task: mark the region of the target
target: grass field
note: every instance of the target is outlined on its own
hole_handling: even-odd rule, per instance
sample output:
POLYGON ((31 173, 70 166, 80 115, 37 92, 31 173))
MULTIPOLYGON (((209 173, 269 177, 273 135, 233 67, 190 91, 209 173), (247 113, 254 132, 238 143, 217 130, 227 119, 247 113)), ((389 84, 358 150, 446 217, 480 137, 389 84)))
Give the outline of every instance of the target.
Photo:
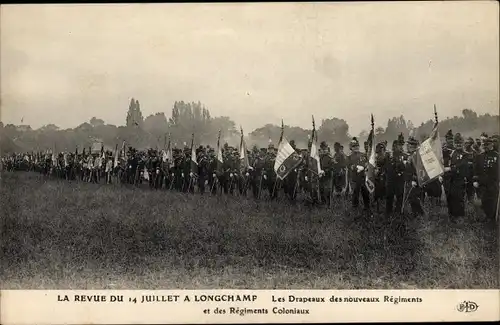
POLYGON ((214 197, 138 189, 53 180, 45 181, 37 173, 3 173, 0 192, 1 222, 1 281, 3 289, 202 289, 215 288, 260 289, 319 289, 498 288, 498 235, 495 227, 481 219, 481 214, 471 214, 462 226, 448 222, 444 207, 427 207, 428 216, 410 221, 407 230, 394 230, 381 224, 377 215, 372 223, 361 222, 356 216, 360 213, 345 208, 342 201, 332 210, 279 203, 229 197, 214 197), (405 242, 396 240, 404 235, 409 239, 405 242))

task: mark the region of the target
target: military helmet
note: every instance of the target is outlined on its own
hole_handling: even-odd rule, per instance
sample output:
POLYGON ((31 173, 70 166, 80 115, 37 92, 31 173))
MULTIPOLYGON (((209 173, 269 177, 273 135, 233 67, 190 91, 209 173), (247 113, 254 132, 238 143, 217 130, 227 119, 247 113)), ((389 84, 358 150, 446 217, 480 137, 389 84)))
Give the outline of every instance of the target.
POLYGON ((465 143, 469 145, 473 145, 474 143, 474 139, 472 137, 468 137, 465 141, 465 143))
POLYGON ((320 149, 324 149, 328 148, 328 146, 325 141, 322 141, 320 144, 320 149))
POLYGON ((405 141, 405 139, 403 133, 401 133, 398 135, 398 139, 394 141, 397 141, 399 144, 404 145, 405 141))
POLYGON ((350 149, 352 149, 354 147, 359 147, 359 143, 357 138, 355 137, 353 137, 349 144, 350 149))
POLYGON ((454 142, 459 144, 463 144, 464 140, 461 134, 460 133, 456 133, 454 137, 454 142))
POLYGON ((453 140, 453 133, 451 129, 449 129, 446 134, 445 137, 446 140, 453 140))
POLYGON ((336 149, 341 147, 339 146, 341 146, 339 142, 335 142, 334 144, 334 148, 336 149))

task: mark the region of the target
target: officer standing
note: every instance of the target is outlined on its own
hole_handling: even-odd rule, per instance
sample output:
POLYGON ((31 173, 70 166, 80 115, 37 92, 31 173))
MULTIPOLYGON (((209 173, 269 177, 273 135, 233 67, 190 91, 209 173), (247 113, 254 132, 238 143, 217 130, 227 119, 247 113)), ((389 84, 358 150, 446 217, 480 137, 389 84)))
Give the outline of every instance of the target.
POLYGON ((363 200, 364 208, 367 213, 370 213, 370 201, 369 192, 365 184, 365 168, 368 161, 366 154, 359 151, 359 143, 356 137, 353 138, 349 145, 350 146, 351 154, 347 158, 347 163, 349 170, 349 178, 353 188, 352 205, 353 208, 357 208, 359 205, 359 196, 361 195, 363 200))
POLYGON ((474 170, 474 187, 480 189, 482 205, 482 208, 486 216, 490 221, 497 217, 498 211, 499 175, 499 163, 498 165, 499 156, 498 152, 494 150, 493 143, 491 139, 488 138, 483 141, 484 152, 479 155, 474 170))
POLYGON ((460 133, 456 133, 454 139, 454 149, 451 154, 447 165, 445 165, 445 171, 449 173, 450 177, 449 192, 449 202, 448 209, 449 215, 452 221, 457 221, 457 218, 464 217, 465 215, 465 204, 464 200, 466 192, 466 183, 467 179, 468 163, 466 155, 463 149, 463 145, 464 141, 460 133))
POLYGON ((393 212, 394 200, 395 198, 395 212, 400 213, 402 206, 405 182, 404 175, 406 166, 404 162, 408 160, 407 154, 403 152, 403 146, 405 142, 404 137, 399 137, 398 140, 394 140, 392 144, 392 154, 388 160, 386 167, 386 216, 390 216, 393 212))

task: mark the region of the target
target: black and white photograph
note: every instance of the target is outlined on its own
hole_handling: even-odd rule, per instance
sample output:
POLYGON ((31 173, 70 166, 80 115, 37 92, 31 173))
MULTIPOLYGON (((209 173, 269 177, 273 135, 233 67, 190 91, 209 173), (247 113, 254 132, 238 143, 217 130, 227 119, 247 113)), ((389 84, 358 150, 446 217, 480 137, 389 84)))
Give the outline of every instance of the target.
POLYGON ((2 289, 146 290, 273 289, 281 290, 456 289, 499 289, 499 22, 498 3, 491 1, 435 2, 400 2, 76 4, 2 4, 0 12, 0 281, 2 289))

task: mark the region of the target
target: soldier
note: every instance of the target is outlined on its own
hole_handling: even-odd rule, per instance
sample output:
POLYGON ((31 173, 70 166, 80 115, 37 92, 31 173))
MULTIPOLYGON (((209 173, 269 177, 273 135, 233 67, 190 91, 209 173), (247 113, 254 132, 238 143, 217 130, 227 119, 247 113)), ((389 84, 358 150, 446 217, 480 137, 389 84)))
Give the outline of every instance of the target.
POLYGON ((338 198, 345 189, 347 183, 346 178, 346 158, 345 154, 341 150, 341 146, 339 142, 334 142, 334 151, 332 165, 333 163, 333 181, 334 193, 338 198))
POLYGON ((332 158, 329 152, 329 148, 325 141, 321 141, 319 150, 320 164, 322 170, 319 176, 319 182, 321 202, 325 203, 326 205, 330 205, 331 193, 333 185, 333 167, 332 158))
POLYGON ((218 190, 217 183, 217 159, 215 154, 215 150, 212 148, 208 148, 207 157, 207 177, 209 189, 209 192, 213 195, 217 193, 217 188, 218 190))
POLYGON ((359 197, 361 193, 365 210, 368 214, 370 211, 370 201, 369 192, 365 184, 365 168, 368 161, 366 154, 359 151, 359 142, 355 136, 350 143, 350 147, 351 153, 347 158, 347 163, 349 170, 349 179, 353 190, 352 203, 352 208, 357 208, 359 204, 359 197))
POLYGON ((385 167, 388 163, 389 157, 386 152, 386 144, 383 142, 377 144, 375 149, 376 153, 375 160, 375 186, 374 201, 376 202, 377 212, 379 211, 379 200, 386 197, 386 171, 385 167))
POLYGON ((482 145, 481 140, 480 138, 476 138, 472 148, 473 148, 474 151, 477 155, 481 153, 482 151, 481 152, 481 147, 482 145))
POLYGON ((405 182, 404 175, 406 167, 405 162, 409 161, 407 156, 403 151, 403 146, 405 142, 403 135, 401 133, 397 140, 394 140, 392 144, 392 154, 385 165, 386 175, 386 216, 390 216, 393 212, 394 199, 396 200, 395 205, 395 211, 398 215, 401 211, 403 200, 405 182))
POLYGON ((479 155, 475 165, 474 174, 474 187, 480 189, 480 192, 482 204, 482 208, 487 218, 491 221, 498 216, 498 204, 499 182, 499 163, 498 165, 499 156, 498 152, 494 150, 493 141, 488 138, 483 141, 484 152, 479 155))
MULTIPOLYGON (((452 151, 454 150, 453 141, 453 134, 451 129, 446 133, 445 137, 446 141, 442 148, 443 158, 443 165, 445 166, 449 166, 449 162, 451 155, 452 151)), ((450 187, 449 189, 450 183, 450 172, 446 170, 444 174, 440 180, 442 179, 443 186, 444 188, 447 201, 448 208, 450 204, 449 199, 450 187)))
POLYGON ((474 167, 474 163, 477 155, 473 147, 474 145, 474 139, 470 136, 465 142, 464 155, 468 166, 466 176, 466 190, 467 200, 470 202, 473 198, 475 193, 473 185, 474 167))
POLYGON ((274 170, 274 166, 276 157, 276 151, 274 145, 269 143, 267 154, 265 160, 264 174, 265 186, 268 189, 271 200, 277 198, 279 185, 278 180, 276 174, 274 170))
MULTIPOLYGON (((296 197, 296 185, 297 187, 299 168, 294 168, 296 169, 291 170, 287 176, 283 181, 283 187, 285 195, 287 196, 290 201, 294 202, 294 201, 296 197)), ((293 148, 296 153, 297 151, 296 145, 294 140, 289 141, 291 147, 293 148)))
POLYGON ((203 194, 205 191, 205 186, 208 185, 209 165, 209 159, 207 155, 206 151, 204 147, 200 146, 198 155, 197 159, 198 165, 198 186, 200 194, 203 194))
POLYGON ((500 136, 497 134, 496 134, 492 136, 493 146, 493 148, 497 153, 499 150, 500 136))
POLYGON ((413 215, 423 215, 424 213, 420 200, 421 196, 421 189, 418 184, 417 174, 414 162, 413 156, 416 152, 419 143, 415 138, 409 137, 407 144, 407 151, 408 153, 407 160, 402 160, 405 165, 405 184, 406 200, 410 202, 411 210, 413 215))
POLYGON ((445 172, 448 172, 450 176, 449 193, 449 199, 448 212, 452 221, 457 221, 457 218, 464 217, 465 215, 465 210, 464 199, 466 192, 466 180, 468 169, 468 163, 466 155, 463 149, 463 145, 464 141, 460 133, 457 133, 454 138, 454 149, 451 154, 447 165, 445 165, 445 172))

